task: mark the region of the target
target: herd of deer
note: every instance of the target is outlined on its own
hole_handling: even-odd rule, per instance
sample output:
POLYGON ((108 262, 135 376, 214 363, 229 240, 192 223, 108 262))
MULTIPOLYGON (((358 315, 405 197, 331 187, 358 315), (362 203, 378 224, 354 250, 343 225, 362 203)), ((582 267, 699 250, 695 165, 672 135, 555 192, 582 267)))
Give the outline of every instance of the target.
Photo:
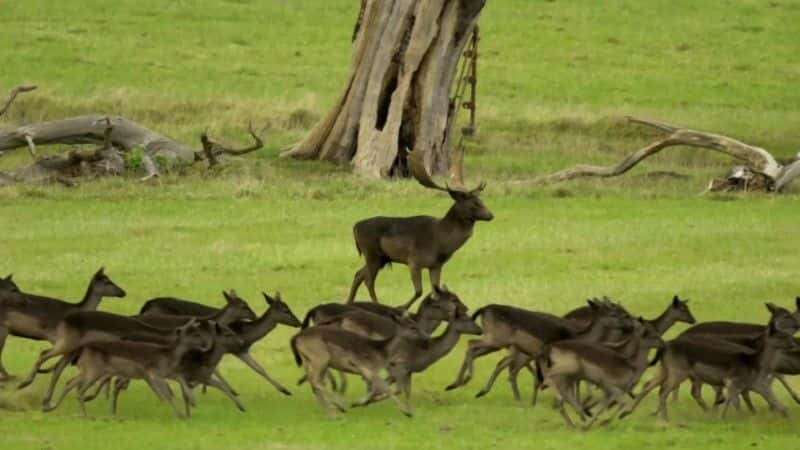
POLYGON ((458 296, 439 283, 442 267, 471 236, 475 222, 494 218, 479 197, 484 184, 473 190, 437 186, 427 174, 415 151, 408 158, 412 173, 424 186, 448 192, 455 202, 442 219, 426 216, 403 218, 377 217, 358 222, 354 228, 356 246, 366 265, 356 272, 347 302, 321 304, 308 311, 302 323, 280 297, 263 294, 269 308, 259 317, 234 291, 223 292, 226 304, 222 309, 166 296, 146 301, 137 316, 126 316, 96 310, 103 297, 123 297, 127 294, 101 270, 94 274, 82 302, 74 303, 21 292, 10 276, 0 279, 0 382, 12 378, 1 362, 7 335, 49 342, 20 388, 30 385, 37 374, 53 372, 43 402, 45 411, 55 409, 73 389, 82 410, 105 389, 115 414, 118 396, 131 380, 144 380, 156 395, 170 404, 178 416, 189 416, 195 401, 192 389, 199 385, 220 389, 243 411, 239 396, 217 369, 224 354, 233 354, 287 396, 291 393, 273 378, 251 357, 250 348, 279 324, 302 328, 291 340, 292 353, 321 405, 332 413, 347 409, 340 394, 346 389, 345 373, 359 375, 366 384, 367 394, 351 406, 363 406, 391 397, 405 415, 411 416, 411 378, 452 352, 462 334, 481 336, 469 341, 465 358, 455 381, 447 387, 449 391, 470 382, 476 358, 504 349, 510 353, 497 364, 486 386, 476 396, 484 396, 504 369, 508 371, 513 394, 519 401, 518 374, 524 368, 534 375, 533 404, 544 387, 552 389, 558 409, 568 425, 590 427, 606 413, 604 423, 627 416, 654 388, 660 388, 658 413, 667 420, 667 398, 689 379, 692 396, 703 409, 709 409, 701 394, 703 385, 711 385, 716 393, 714 408, 724 404, 723 417, 731 405, 738 410, 740 397, 753 412, 749 392, 758 392, 775 412, 788 413, 772 392, 772 380, 779 379, 799 404, 800 400, 783 376, 800 374, 800 341, 793 336, 800 328, 800 296, 794 313, 773 304, 766 304, 771 315, 767 324, 708 322, 696 324, 686 301, 675 296, 662 314, 650 320, 634 316, 617 302, 597 298, 563 316, 498 304, 487 305, 470 314, 458 296), (379 303, 374 284, 379 270, 392 262, 408 265, 414 287, 412 300, 396 308, 379 303), (53 400, 60 373, 72 363, 79 373, 67 382, 57 399, 53 400), (432 289, 413 313, 409 310, 422 294, 422 270, 428 268, 432 289), (665 343, 662 335, 678 321, 693 325, 674 339, 665 343), (659 364, 658 374, 637 393, 633 392, 648 367, 659 364), (372 302, 354 302, 360 284, 366 283, 372 302), (167 380, 179 383, 184 407, 179 408, 167 380), (436 337, 431 337, 443 322, 447 328, 436 337), (602 396, 595 399, 590 389, 599 389, 602 396), (43 364, 59 357, 50 368, 43 364))

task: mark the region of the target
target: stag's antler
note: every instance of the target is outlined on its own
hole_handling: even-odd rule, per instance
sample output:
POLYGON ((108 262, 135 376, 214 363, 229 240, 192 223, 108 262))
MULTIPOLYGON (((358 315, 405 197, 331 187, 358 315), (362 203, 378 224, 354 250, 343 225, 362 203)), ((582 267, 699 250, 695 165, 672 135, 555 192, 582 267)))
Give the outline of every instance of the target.
MULTIPOLYGON (((425 166, 424 159, 424 153, 420 150, 414 151, 407 151, 407 160, 409 169, 413 177, 423 186, 429 188, 448 192, 455 191, 468 192, 474 195, 479 194, 486 186, 486 182, 480 182, 478 186, 471 190, 466 189, 463 183, 463 170, 460 169, 456 172, 460 175, 453 177, 457 184, 453 186, 447 184, 443 187, 434 181, 425 166)), ((454 162, 460 165, 461 161, 454 162)))

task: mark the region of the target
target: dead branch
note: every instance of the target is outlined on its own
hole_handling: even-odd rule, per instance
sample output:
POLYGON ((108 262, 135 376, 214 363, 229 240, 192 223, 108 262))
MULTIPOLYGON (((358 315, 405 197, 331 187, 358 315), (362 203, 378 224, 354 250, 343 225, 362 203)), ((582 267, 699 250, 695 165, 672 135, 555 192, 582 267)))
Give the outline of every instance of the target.
POLYGON ((685 146, 708 149, 726 154, 745 163, 749 169, 756 173, 761 174, 771 180, 775 180, 786 171, 770 153, 759 147, 752 146, 726 136, 716 134, 677 127, 664 122, 648 119, 628 117, 628 122, 649 126, 669 134, 665 137, 658 140, 638 150, 625 158, 619 163, 613 166, 579 165, 539 178, 534 182, 541 183, 550 183, 570 180, 583 177, 614 177, 624 174, 643 160, 659 152, 665 148, 676 146, 685 146))
POLYGON ((201 143, 204 151, 195 153, 195 160, 201 160, 205 159, 209 161, 209 166, 214 166, 218 164, 217 156, 225 154, 235 156, 240 156, 263 148, 263 140, 255 133, 251 121, 248 125, 248 132, 255 142, 247 147, 237 149, 227 147, 215 141, 210 139, 205 131, 201 134, 201 143))
POLYGON ((10 93, 9 98, 5 102, 2 108, 0 108, 0 116, 4 115, 10 106, 19 94, 29 92, 34 90, 38 87, 34 85, 22 85, 13 89, 10 93))

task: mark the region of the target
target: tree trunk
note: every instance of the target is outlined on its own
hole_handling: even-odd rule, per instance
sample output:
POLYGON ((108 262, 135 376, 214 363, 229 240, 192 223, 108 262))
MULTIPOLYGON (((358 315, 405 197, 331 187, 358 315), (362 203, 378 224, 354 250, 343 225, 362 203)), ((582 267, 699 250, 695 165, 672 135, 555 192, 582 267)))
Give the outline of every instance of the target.
POLYGON ((425 152, 425 165, 432 174, 445 174, 451 165, 449 138, 451 119, 457 112, 456 105, 451 104, 450 93, 461 55, 475 27, 486 0, 362 0, 361 9, 355 31, 352 69, 343 94, 332 110, 314 128, 305 139, 283 154, 294 158, 324 160, 339 163, 350 162, 355 172, 373 177, 388 177, 398 173, 406 173, 406 148, 425 152))

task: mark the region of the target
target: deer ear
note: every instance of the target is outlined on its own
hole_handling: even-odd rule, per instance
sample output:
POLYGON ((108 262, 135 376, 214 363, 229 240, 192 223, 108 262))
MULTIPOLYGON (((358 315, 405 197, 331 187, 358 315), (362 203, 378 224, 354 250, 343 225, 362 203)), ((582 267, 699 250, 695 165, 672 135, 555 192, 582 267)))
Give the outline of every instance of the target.
POLYGON ((594 300, 590 299, 591 300, 587 300, 587 304, 589 305, 591 309, 596 310, 600 309, 600 305, 594 300))
MULTIPOLYGON (((13 274, 9 274, 3 279, 6 281, 12 281, 13 274)), ((800 305, 800 297, 798 297, 798 302, 800 305)))
MULTIPOLYGON (((229 293, 224 290, 223 289, 222 293, 227 303, 231 303, 233 299, 232 298, 229 294, 229 293)), ((232 290, 231 292, 233 292, 232 290)))
POLYGON ((679 295, 675 295, 672 300, 672 304, 676 306, 679 305, 680 301, 680 300, 678 296, 679 295))
POLYGON ((772 303, 766 303, 765 305, 770 312, 770 313, 774 315, 779 312, 780 308, 776 305, 772 303))
POLYGON ((269 295, 262 291, 262 295, 263 295, 266 301, 270 306, 274 304, 275 302, 269 295))
MULTIPOLYGON (((799 311, 800 309, 800 296, 796 297, 796 307, 799 311)), ((11 276, 10 274, 7 279, 10 280, 11 276)))

